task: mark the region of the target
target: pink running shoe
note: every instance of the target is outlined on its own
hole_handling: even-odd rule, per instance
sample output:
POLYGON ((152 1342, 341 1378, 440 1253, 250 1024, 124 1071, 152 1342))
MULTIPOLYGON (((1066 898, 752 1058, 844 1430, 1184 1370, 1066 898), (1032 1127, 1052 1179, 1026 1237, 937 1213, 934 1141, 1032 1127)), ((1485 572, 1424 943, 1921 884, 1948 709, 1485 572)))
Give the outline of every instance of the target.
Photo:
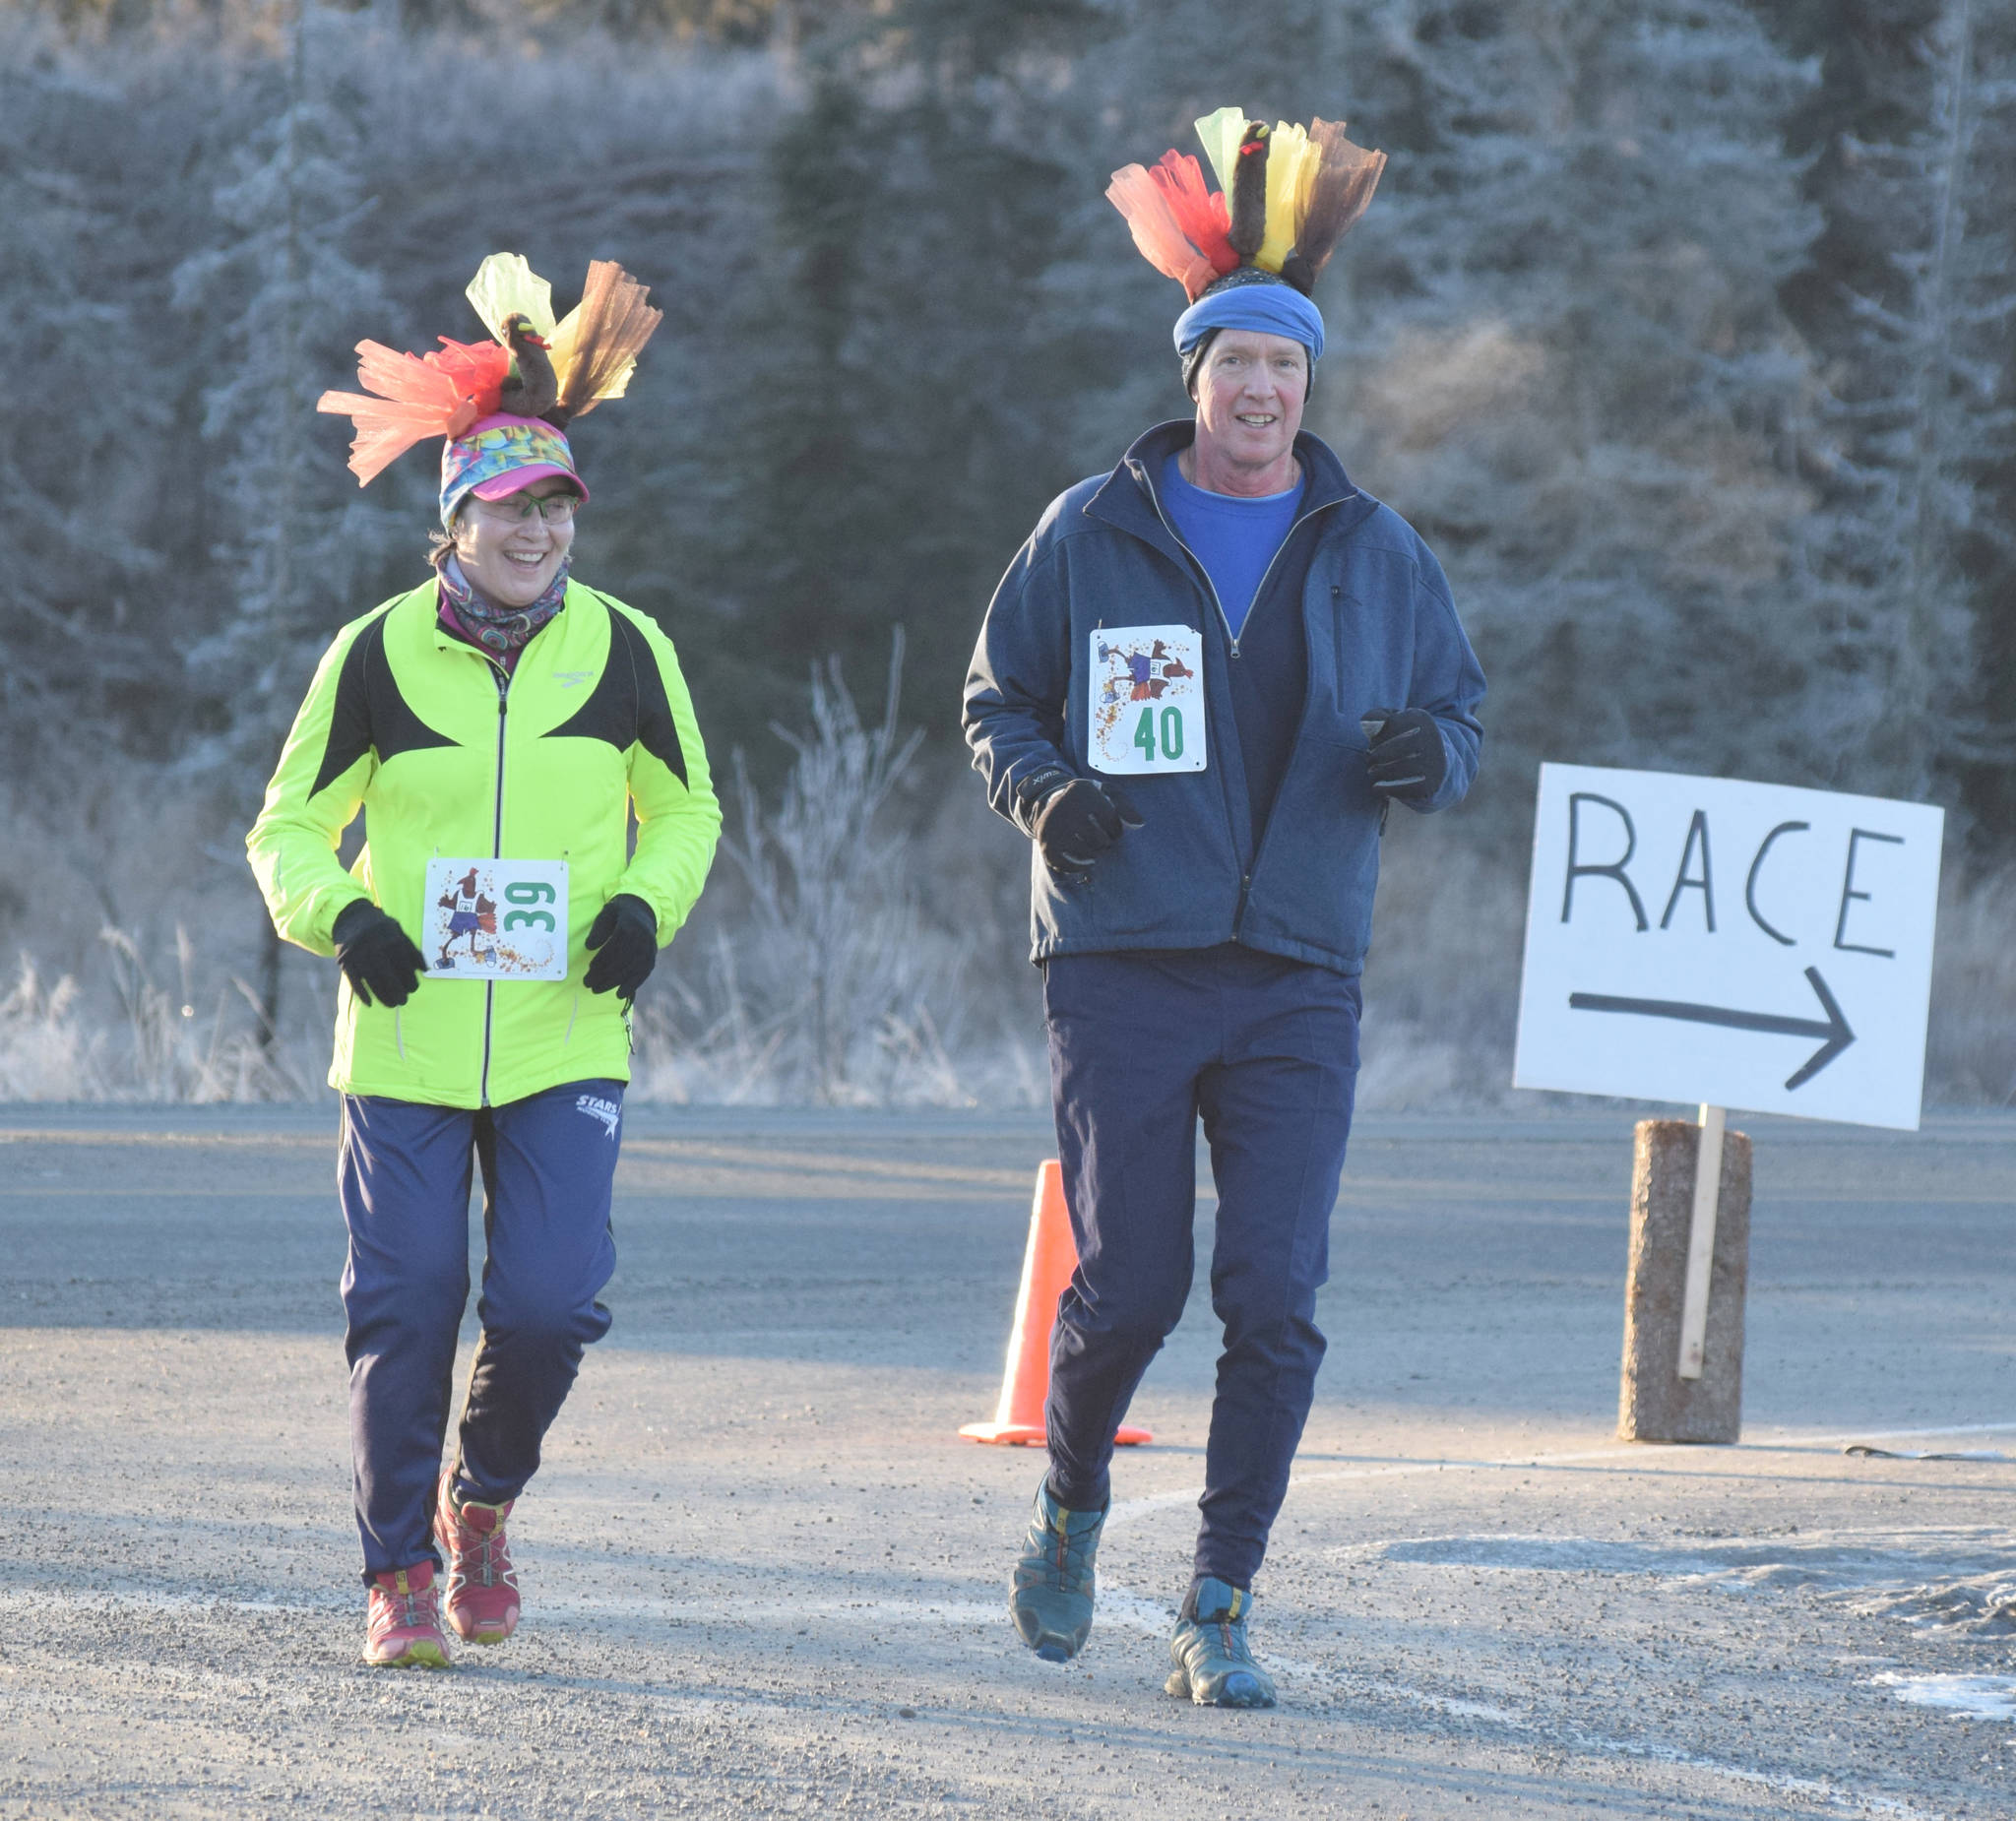
POLYGON ((368 1587, 367 1635, 363 1661, 373 1666, 445 1668, 452 1664, 448 1641, 442 1628, 434 1563, 426 1561, 375 1576, 368 1587))
POLYGON ((435 1538, 447 1561, 447 1622, 462 1638, 482 1645, 498 1644, 509 1638, 520 1617, 520 1595, 504 1526, 515 1500, 493 1505, 471 1500, 455 1503, 452 1468, 440 1479, 433 1528, 435 1538))

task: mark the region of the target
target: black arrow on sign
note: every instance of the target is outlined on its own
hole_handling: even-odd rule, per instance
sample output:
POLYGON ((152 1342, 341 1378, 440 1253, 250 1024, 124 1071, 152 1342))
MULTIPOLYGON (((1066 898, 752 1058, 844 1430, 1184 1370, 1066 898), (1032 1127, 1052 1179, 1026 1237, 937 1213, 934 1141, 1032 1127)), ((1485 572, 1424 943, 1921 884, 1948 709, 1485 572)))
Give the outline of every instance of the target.
POLYGON ((1787 1091, 1794 1091, 1817 1074, 1857 1039, 1817 968, 1808 967, 1804 973, 1826 1014, 1825 1022, 1681 1002, 1618 997, 1587 993, 1571 993, 1569 1000, 1571 1009, 1620 1013, 1679 1020, 1759 1033, 1825 1038, 1823 1045, 1785 1084, 1787 1091))

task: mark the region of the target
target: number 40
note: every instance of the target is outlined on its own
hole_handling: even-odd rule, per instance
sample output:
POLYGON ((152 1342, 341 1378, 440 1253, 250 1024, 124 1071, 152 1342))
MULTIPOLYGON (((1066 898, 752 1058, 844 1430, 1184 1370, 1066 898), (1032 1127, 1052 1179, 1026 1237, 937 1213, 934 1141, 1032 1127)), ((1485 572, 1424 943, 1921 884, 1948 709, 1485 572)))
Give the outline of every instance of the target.
MULTIPOLYGON (((1161 711, 1161 757, 1172 761, 1180 759, 1184 751, 1183 717, 1179 709, 1171 705, 1161 711)), ((1152 708, 1144 708, 1131 743, 1141 749, 1147 762, 1152 764, 1158 759, 1156 713, 1152 708)))

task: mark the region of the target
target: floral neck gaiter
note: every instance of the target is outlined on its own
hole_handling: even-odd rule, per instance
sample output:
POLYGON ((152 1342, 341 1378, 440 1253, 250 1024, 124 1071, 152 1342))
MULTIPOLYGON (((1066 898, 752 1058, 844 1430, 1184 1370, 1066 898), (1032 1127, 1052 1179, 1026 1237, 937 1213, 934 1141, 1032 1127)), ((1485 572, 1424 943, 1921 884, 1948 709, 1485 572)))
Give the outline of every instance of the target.
POLYGON ((439 618, 450 631, 501 660, 509 670, 519 651, 562 609, 571 560, 564 558, 552 582, 536 600, 525 607, 509 607, 491 601, 470 582, 452 554, 439 567, 439 618))

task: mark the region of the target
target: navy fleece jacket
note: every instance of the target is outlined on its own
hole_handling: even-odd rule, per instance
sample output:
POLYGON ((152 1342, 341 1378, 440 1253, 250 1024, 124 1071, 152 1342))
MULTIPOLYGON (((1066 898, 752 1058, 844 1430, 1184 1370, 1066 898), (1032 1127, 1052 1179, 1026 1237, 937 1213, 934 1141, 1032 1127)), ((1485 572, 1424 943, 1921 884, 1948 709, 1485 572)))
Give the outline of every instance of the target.
POLYGON ((1369 785, 1360 717, 1373 708, 1423 707, 1435 718, 1450 763, 1443 788, 1417 809, 1437 810, 1462 799, 1477 774, 1484 682, 1433 554, 1400 516, 1354 487, 1326 444, 1304 433, 1294 445, 1306 478, 1301 513, 1256 603, 1299 600, 1308 675, 1294 738, 1264 832, 1254 829, 1234 714, 1232 669, 1243 660, 1202 570, 1171 530, 1154 485, 1167 456, 1195 434, 1182 419, 1146 432, 1112 472, 1081 482, 1052 503, 1003 578, 986 612, 964 693, 964 728, 994 809, 1031 834, 1028 784, 1053 767, 1086 777, 1089 642, 1095 628, 1185 623, 1205 636, 1209 767, 1203 772, 1120 779, 1115 786, 1142 818, 1079 884, 1056 879, 1032 848, 1032 957, 1117 950, 1209 948, 1229 941, 1353 974, 1360 972, 1369 936, 1383 804, 1369 785))

